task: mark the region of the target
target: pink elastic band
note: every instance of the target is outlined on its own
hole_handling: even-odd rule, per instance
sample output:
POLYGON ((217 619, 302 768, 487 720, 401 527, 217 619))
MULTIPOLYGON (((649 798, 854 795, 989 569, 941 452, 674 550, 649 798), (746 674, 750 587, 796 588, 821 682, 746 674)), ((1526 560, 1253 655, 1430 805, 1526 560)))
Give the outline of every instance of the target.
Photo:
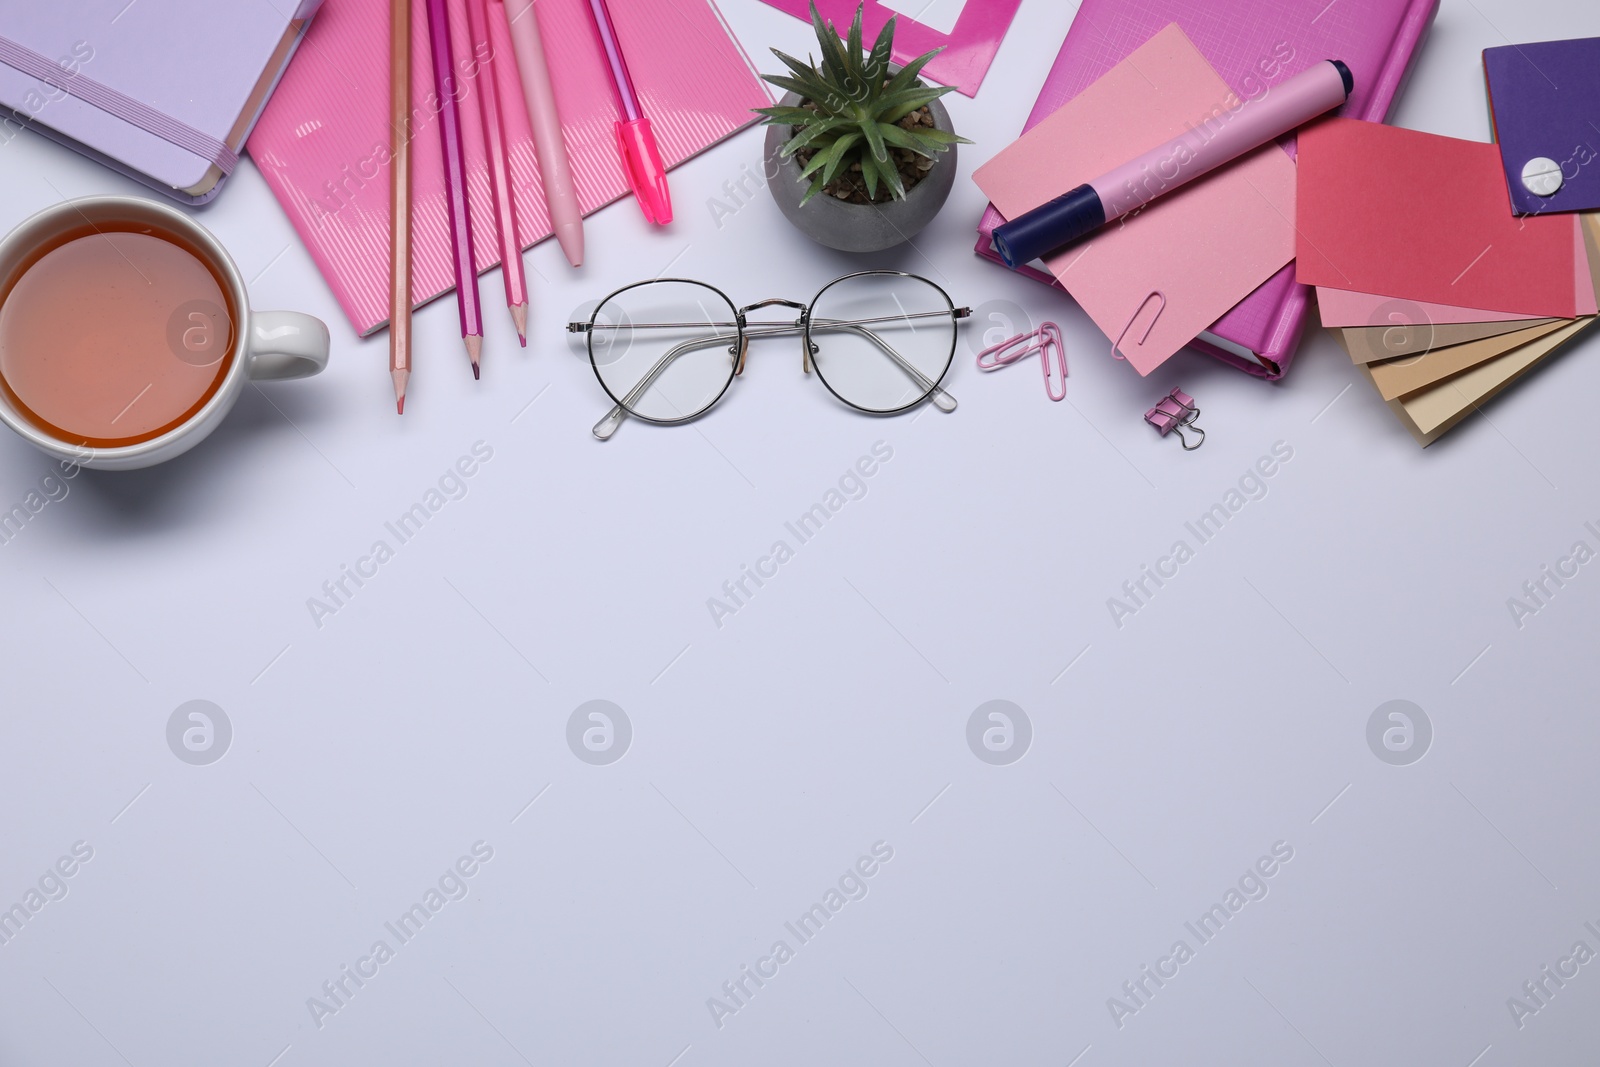
POLYGON ((209 161, 227 175, 238 165, 239 155, 221 141, 81 73, 68 72, 42 55, 13 41, 0 37, 0 62, 20 72, 63 91, 98 108, 102 111, 209 161))

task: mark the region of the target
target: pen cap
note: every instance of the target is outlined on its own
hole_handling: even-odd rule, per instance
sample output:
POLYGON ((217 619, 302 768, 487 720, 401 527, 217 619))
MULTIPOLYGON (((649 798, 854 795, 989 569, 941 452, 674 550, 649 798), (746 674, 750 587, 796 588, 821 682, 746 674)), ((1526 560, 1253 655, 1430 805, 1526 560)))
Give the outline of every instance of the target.
POLYGON ((1099 196, 1091 185, 1084 184, 995 229, 993 235, 995 248, 1007 266, 1016 269, 1102 226, 1107 219, 1099 196))
POLYGON ((618 121, 615 126, 618 149, 632 189, 647 220, 653 224, 664 225, 672 221, 673 213, 665 166, 648 118, 642 118, 630 121, 618 121))

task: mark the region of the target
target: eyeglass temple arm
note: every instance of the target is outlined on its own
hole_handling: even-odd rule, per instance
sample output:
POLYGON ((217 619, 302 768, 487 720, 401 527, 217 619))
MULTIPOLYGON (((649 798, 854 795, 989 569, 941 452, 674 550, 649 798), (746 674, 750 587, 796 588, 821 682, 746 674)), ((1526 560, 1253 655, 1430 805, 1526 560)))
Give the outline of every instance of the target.
POLYGON ((917 384, 921 387, 939 409, 948 413, 956 409, 957 401, 936 382, 930 379, 875 332, 859 325, 839 320, 812 320, 811 326, 814 331, 819 325, 827 329, 838 329, 847 330, 863 336, 885 353, 917 384))
POLYGON ((667 351, 638 383, 592 428, 592 432, 599 440, 608 440, 619 428, 627 408, 634 405, 669 366, 684 353, 694 349, 717 346, 732 339, 731 353, 737 354, 737 336, 714 336, 694 338, 681 342, 667 351))

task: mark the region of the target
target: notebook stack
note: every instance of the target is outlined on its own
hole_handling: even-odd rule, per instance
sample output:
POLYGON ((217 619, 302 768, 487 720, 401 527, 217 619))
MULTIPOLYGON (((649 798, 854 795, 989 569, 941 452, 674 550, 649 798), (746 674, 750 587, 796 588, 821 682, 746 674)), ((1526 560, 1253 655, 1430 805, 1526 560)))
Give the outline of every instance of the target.
MULTIPOLYGON (((1208 73, 1235 94, 1248 99, 1325 59, 1341 58, 1354 73, 1354 88, 1338 115, 1375 121, 1386 119, 1439 4, 1436 0, 1345 0, 1337 4, 1291 4, 1270 0, 1084 0, 1023 130, 1032 132, 1147 45, 1177 57, 1192 47, 1212 70, 1208 73), (1181 43, 1166 29, 1173 23, 1181 33, 1181 43)), ((1228 254, 1232 279, 1226 284, 1207 266, 1180 274, 1168 268, 1163 283, 1140 286, 1131 275, 1123 292, 1101 276, 1083 281, 1097 291, 1086 298, 1054 264, 1035 263, 1020 272, 1071 291, 1112 339, 1137 317, 1135 339, 1151 319, 1155 301, 1139 306, 1158 287, 1168 303, 1152 330, 1150 360, 1169 344, 1180 321, 1188 334, 1177 342, 1260 378, 1277 379, 1288 371, 1311 307, 1310 290, 1296 281, 1291 245, 1283 246, 1278 264, 1240 291, 1238 281, 1261 269, 1272 241, 1270 231, 1287 232, 1288 211, 1276 224, 1271 216, 1281 205, 1278 191, 1263 186, 1247 210, 1232 213, 1230 224, 1254 242, 1249 256, 1228 254), (1215 301, 1232 290, 1231 298, 1219 308, 1215 301)), ((1135 61, 1133 77, 1121 79, 1128 89, 1151 97, 1143 108, 1130 111, 1115 94, 1078 109, 1070 130, 1058 130, 1056 142, 1094 145, 1093 129, 1113 113, 1146 122, 1192 123, 1199 73, 1181 76, 1135 61)), ((991 235, 1006 219, 1047 199, 1044 189, 1002 188, 1026 172, 990 166, 987 176, 997 188, 979 179, 992 202, 980 222, 976 253, 998 262, 991 235)), ((1214 197, 1212 220, 1231 212, 1220 190, 1239 179, 1213 176, 1195 183, 1210 190, 1181 192, 1173 199, 1214 197)), ((1294 137, 1284 137, 1278 147, 1251 158, 1251 164, 1282 171, 1274 156, 1295 158, 1294 137)), ((1144 218, 1206 215, 1194 205, 1154 204, 1144 218)), ((1072 184, 1059 175, 1050 197, 1065 192, 1072 184)), ((1148 129, 1146 148, 1167 138, 1148 129)), ((1115 124, 1103 127, 1127 140, 1115 124)), ((1086 257, 1079 273, 1092 273, 1086 257)))

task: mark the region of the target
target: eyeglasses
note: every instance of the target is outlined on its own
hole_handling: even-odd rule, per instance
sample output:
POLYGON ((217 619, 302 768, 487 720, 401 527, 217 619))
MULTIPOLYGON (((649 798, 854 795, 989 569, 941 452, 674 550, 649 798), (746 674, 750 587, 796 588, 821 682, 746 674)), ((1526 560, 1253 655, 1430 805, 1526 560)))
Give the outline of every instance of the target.
POLYGON ((687 422, 709 410, 743 371, 750 338, 800 334, 805 374, 814 367, 823 384, 840 400, 859 411, 879 415, 899 414, 930 399, 941 411, 954 411, 957 402, 940 385, 954 355, 959 321, 972 315, 969 307, 956 308, 942 288, 925 278, 897 271, 865 271, 842 276, 822 288, 808 305, 775 298, 737 308, 722 291, 699 281, 664 279, 629 285, 605 297, 587 322, 568 323, 569 333, 586 333, 590 362, 601 385, 616 406, 592 428, 597 439, 610 439, 626 414, 661 425, 687 422), (800 311, 794 322, 748 322, 747 313, 774 305, 800 311))

